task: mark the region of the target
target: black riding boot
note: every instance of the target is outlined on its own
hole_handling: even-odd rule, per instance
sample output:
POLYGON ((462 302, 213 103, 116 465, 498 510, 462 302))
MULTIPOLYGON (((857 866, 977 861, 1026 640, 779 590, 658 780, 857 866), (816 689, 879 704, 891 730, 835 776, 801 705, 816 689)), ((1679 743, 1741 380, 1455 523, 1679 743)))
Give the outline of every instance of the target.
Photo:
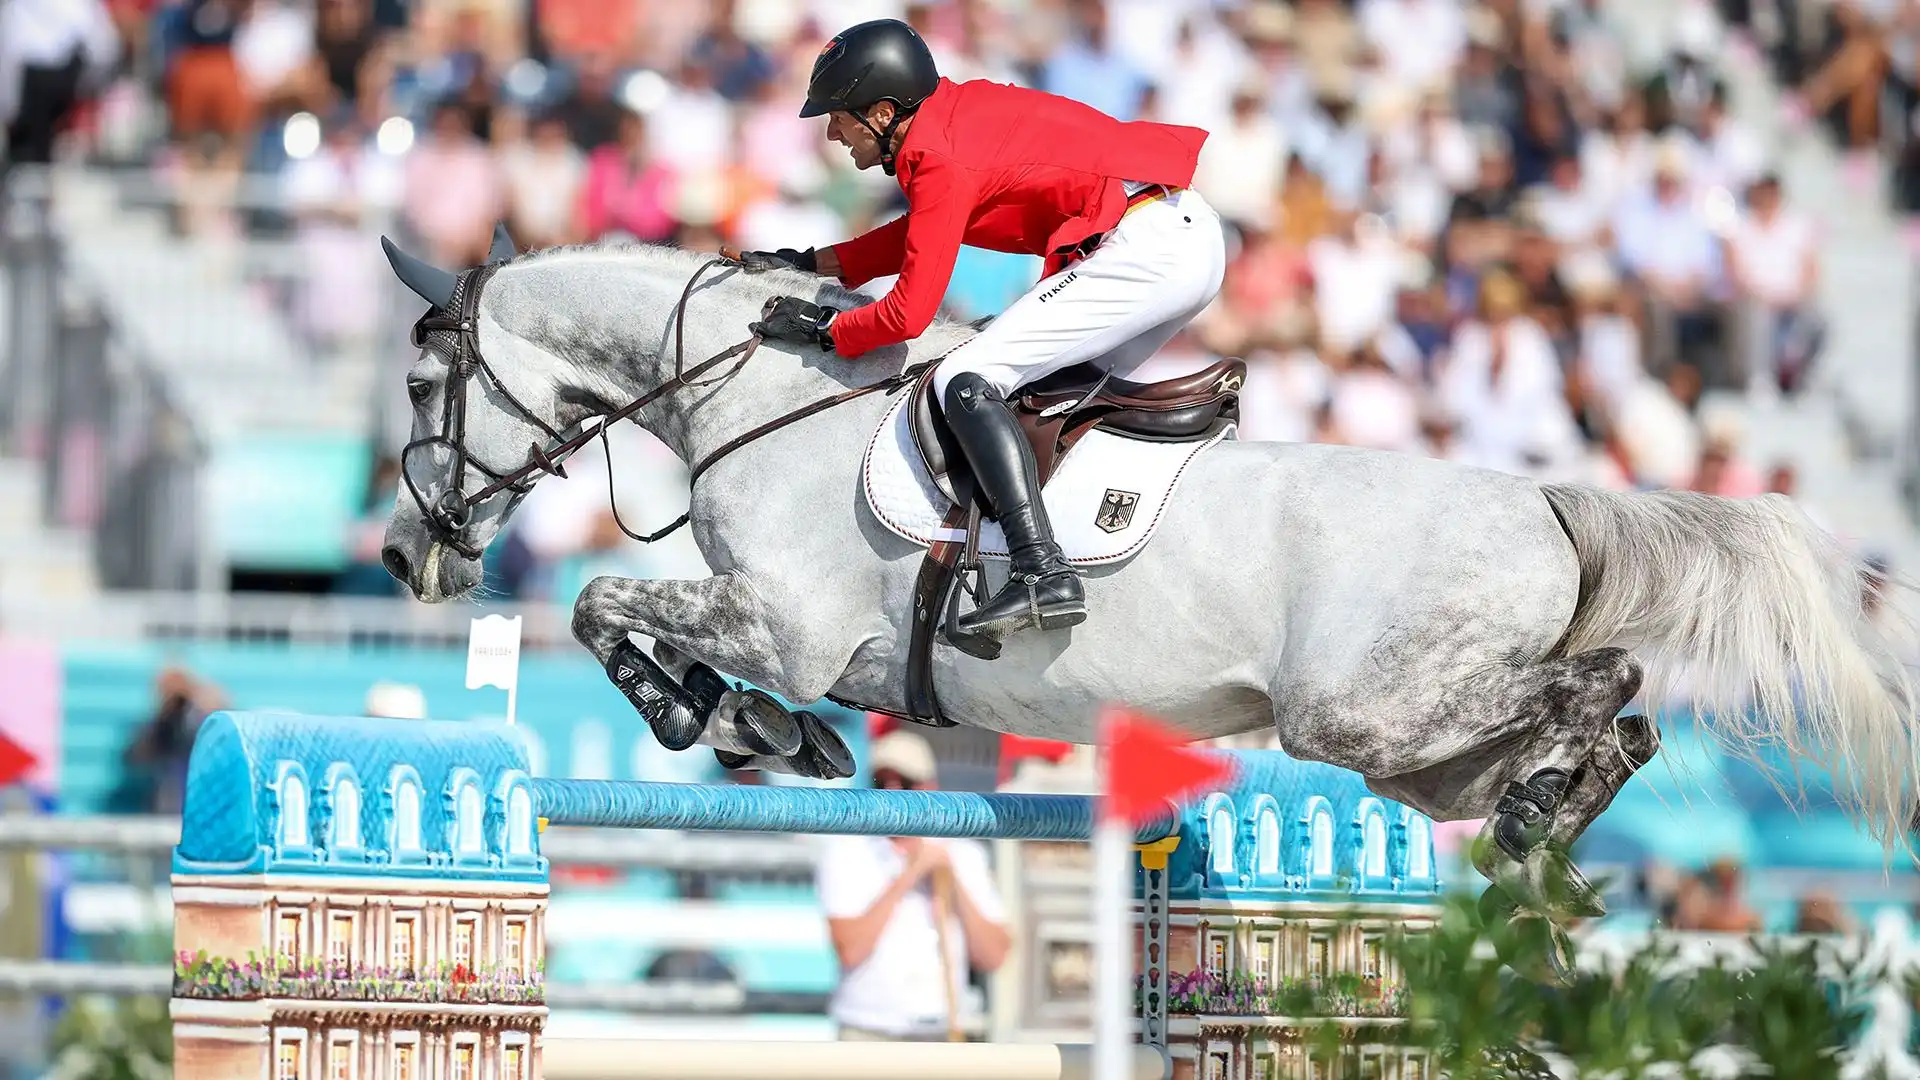
POLYGON ((976 373, 961 373, 949 383, 943 406, 946 422, 965 453, 986 504, 1006 536, 1011 563, 1009 580, 996 595, 973 611, 960 616, 956 631, 995 640, 1035 625, 1043 629, 1061 629, 1081 623, 1086 617, 1083 588, 1077 570, 1067 562, 1053 537, 1041 498, 1036 466, 1028 440, 1001 394, 976 373))

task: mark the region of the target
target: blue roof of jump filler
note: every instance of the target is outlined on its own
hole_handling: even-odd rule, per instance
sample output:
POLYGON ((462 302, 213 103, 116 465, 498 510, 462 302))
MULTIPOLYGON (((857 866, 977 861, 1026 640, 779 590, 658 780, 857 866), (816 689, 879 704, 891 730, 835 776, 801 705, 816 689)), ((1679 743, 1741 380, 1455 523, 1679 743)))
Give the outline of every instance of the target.
POLYGON ((314 874, 545 883, 548 865, 539 852, 534 803, 525 753, 509 727, 495 723, 309 716, 289 713, 218 712, 202 722, 190 756, 180 842, 173 855, 174 873, 204 875, 314 874))
POLYGON ((1434 903, 1443 887, 1433 846, 1431 820, 1418 812, 1372 793, 1358 774, 1326 764, 1295 759, 1278 750, 1229 752, 1238 772, 1229 787, 1187 801, 1180 819, 1180 843, 1168 860, 1169 897, 1176 900, 1322 901, 1329 903, 1434 903))

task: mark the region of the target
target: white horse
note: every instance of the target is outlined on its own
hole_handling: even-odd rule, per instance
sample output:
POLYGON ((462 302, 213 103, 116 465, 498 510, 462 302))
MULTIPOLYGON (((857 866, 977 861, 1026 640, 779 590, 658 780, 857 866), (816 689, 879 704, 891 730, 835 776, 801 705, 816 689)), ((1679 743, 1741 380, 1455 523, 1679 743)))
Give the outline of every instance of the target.
MULTIPOLYGON (((1599 914, 1605 908, 1564 852, 1658 747, 1655 723, 1621 711, 1640 693, 1657 704, 1684 687, 1700 717, 1737 753, 1771 747, 1835 773, 1846 805, 1893 852, 1915 816, 1914 685, 1862 611, 1862 568, 1783 496, 1733 500, 1687 492, 1615 493, 1367 449, 1226 439, 1195 454, 1160 514, 1152 541, 1125 559, 1086 570, 1089 620, 1070 630, 1016 634, 991 662, 939 643, 931 665, 941 707, 960 725, 1089 743, 1098 706, 1123 701, 1207 738, 1275 726, 1285 752, 1360 772, 1373 789, 1440 820, 1489 818, 1473 850, 1492 901, 1517 919, 1599 914)), ((867 300, 824 279, 784 269, 757 271, 662 247, 573 247, 514 257, 508 242, 488 267, 456 276, 387 247, 397 275, 432 306, 415 341, 424 346, 407 379, 416 431, 385 542, 384 564, 420 601, 445 602, 480 583, 479 554, 499 532, 563 431, 582 444, 594 420, 644 398, 630 416, 691 464, 765 423, 946 353, 973 329, 940 321, 913 343, 856 359, 778 343, 738 349, 770 296, 790 293, 843 307, 867 300)), ((740 444, 694 479, 689 520, 712 576, 698 580, 594 579, 575 603, 574 630, 674 749, 701 740, 730 764, 844 776, 845 750, 807 714, 792 719, 770 697, 731 689, 718 671, 804 704, 825 698, 899 711, 905 699, 912 596, 924 549, 883 526, 862 496, 863 455, 898 397, 876 393, 852 398, 740 444), (654 639, 656 665, 629 642, 636 633, 654 639)), ((1563 972, 1568 942, 1554 925, 1547 973, 1563 972)))

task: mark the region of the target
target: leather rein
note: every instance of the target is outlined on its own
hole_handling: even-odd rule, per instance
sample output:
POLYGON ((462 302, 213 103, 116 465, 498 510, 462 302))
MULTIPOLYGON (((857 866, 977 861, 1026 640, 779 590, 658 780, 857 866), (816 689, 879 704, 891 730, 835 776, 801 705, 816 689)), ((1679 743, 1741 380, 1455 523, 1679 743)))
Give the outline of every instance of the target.
MULTIPOLYGON (((413 344, 422 348, 435 332, 453 335, 453 369, 446 386, 447 402, 440 434, 410 441, 402 450, 401 475, 437 540, 470 559, 480 559, 482 551, 463 536, 474 509, 487 499, 507 491, 523 498, 543 475, 566 477, 564 460, 597 437, 606 452, 609 502, 616 525, 629 539, 650 544, 675 532, 690 519, 686 512, 660 530, 641 536, 622 522, 615 497, 607 429, 674 390, 712 385, 728 380, 746 365, 764 339, 759 332, 689 368, 685 366, 684 325, 689 298, 696 284, 714 265, 735 265, 752 274, 754 266, 719 255, 703 263, 689 279, 676 304, 674 314, 675 376, 616 410, 599 414, 601 422, 566 438, 515 398, 484 358, 477 344, 477 315, 481 288, 502 263, 492 263, 469 269, 458 277, 452 313, 437 307, 419 318, 411 332, 413 344), (530 442, 527 460, 512 472, 495 472, 471 456, 464 448, 467 382, 482 372, 512 407, 555 441, 547 449, 530 442), (448 487, 437 499, 429 500, 415 485, 406 458, 417 449, 443 445, 454 459, 448 487), (468 464, 491 481, 469 497, 462 491, 468 464), (731 366, 709 378, 701 378, 731 360, 731 366)), ((933 361, 924 361, 874 384, 852 388, 813 402, 753 428, 719 446, 691 466, 690 489, 705 471, 730 453, 792 423, 877 391, 890 394, 910 385, 933 361)))

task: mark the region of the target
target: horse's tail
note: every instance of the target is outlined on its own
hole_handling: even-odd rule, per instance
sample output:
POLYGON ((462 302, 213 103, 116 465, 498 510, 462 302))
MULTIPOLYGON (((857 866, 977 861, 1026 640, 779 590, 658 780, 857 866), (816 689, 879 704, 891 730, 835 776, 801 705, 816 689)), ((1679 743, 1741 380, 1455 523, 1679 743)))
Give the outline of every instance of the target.
POLYGON ((1581 598, 1562 647, 1567 655, 1613 644, 1633 651, 1644 666, 1643 694, 1651 710, 1685 699, 1727 750, 1767 768, 1760 751, 1771 747, 1831 771, 1836 798, 1890 851, 1906 846, 1916 807, 1915 772, 1920 766, 1920 730, 1914 682, 1888 637, 1866 616, 1864 567, 1784 495, 1731 499, 1684 491, 1617 493, 1579 485, 1545 484, 1542 490, 1574 544, 1581 572, 1581 598))

